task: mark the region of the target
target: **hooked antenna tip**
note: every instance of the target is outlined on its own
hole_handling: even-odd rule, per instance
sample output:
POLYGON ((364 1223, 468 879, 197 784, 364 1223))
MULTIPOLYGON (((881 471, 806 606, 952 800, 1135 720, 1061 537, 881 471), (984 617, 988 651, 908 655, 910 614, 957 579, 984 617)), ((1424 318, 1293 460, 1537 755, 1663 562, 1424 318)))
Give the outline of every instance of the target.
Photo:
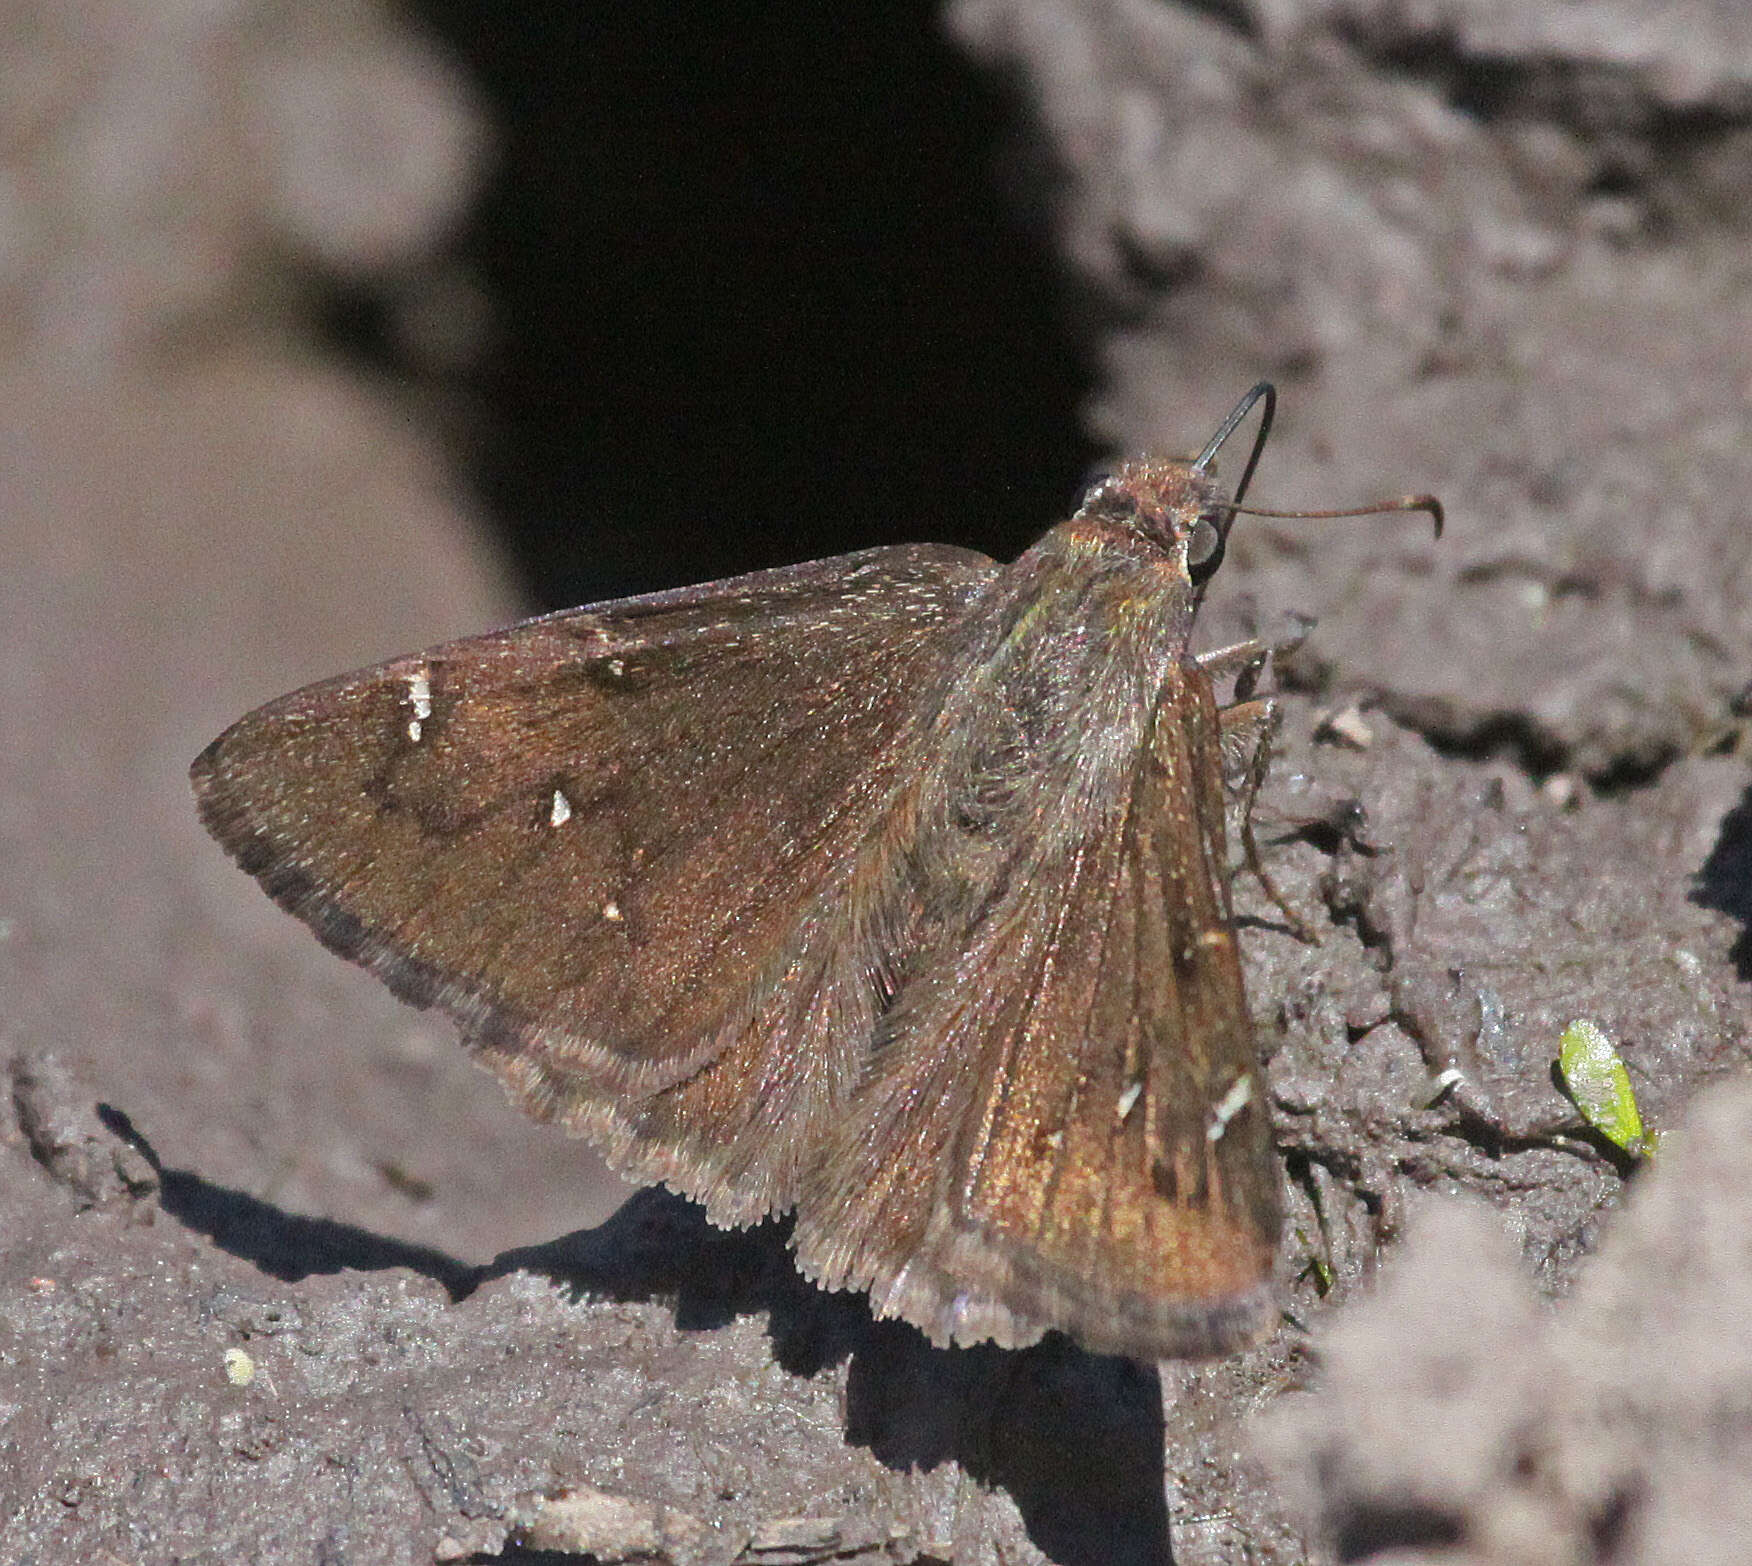
POLYGON ((1433 534, 1436 539, 1440 539, 1443 533, 1445 520, 1445 511, 1439 499, 1431 494, 1419 494, 1402 497, 1401 507, 1406 510, 1422 510, 1431 517, 1433 524, 1433 534))

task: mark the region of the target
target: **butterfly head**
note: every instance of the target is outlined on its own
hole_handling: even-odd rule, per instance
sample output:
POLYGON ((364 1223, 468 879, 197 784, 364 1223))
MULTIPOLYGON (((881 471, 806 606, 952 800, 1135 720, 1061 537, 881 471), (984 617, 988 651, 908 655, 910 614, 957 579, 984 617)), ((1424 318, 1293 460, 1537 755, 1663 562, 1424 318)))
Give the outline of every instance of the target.
POLYGON ((1087 490, 1077 519, 1123 527, 1166 553, 1195 586, 1207 581, 1221 562, 1232 515, 1213 477, 1183 460, 1140 459, 1128 462, 1087 490))
POLYGON ((1195 588, 1202 589, 1221 564, 1229 529, 1259 461, 1275 410, 1276 388, 1262 380, 1244 395, 1197 457, 1189 461, 1140 459, 1127 463, 1092 486, 1086 494, 1078 517, 1126 526, 1169 554, 1195 588), (1264 406, 1250 455, 1232 497, 1222 498, 1215 479, 1215 458, 1257 403, 1264 406))

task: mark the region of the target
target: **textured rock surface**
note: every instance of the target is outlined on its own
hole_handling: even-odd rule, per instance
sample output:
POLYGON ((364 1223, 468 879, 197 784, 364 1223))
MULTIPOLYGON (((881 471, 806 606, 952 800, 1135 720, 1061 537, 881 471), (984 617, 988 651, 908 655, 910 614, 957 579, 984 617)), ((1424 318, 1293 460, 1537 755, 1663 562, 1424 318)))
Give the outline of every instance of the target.
POLYGON ((0 625, 0 1558, 459 1561, 587 1550, 600 1559, 1151 1562, 1313 1561, 1732 1561, 1746 1558, 1746 1096, 1752 828, 1742 731, 1752 659, 1752 350, 1747 257, 1752 51, 1736 5, 952 3, 944 18, 961 46, 1017 83, 1032 116, 1028 168, 1106 380, 1091 422, 1115 448, 1192 445, 1261 373, 1284 392, 1260 503, 1331 505, 1428 486, 1450 506, 1439 545, 1409 521, 1241 524, 1203 629, 1210 642, 1293 609, 1321 622, 1289 667, 1284 736, 1259 817, 1275 872, 1323 937, 1303 946, 1244 877, 1245 951, 1292 1199, 1282 1334, 1229 1363, 1144 1369, 1065 1350, 939 1352, 796 1279, 776 1231, 724 1237, 662 1195, 625 1207, 588 1152, 513 1116, 448 1036, 315 948, 201 837, 186 795, 187 758, 249 704, 316 676, 506 619, 515 607, 427 433, 385 395, 300 352, 308 272, 370 280, 454 348, 468 337, 444 251, 487 140, 460 75, 370 7, 108 3, 20 6, 0 104, 4 426, 0 433, 0 625), (1636 1175, 1583 1133, 1550 1077, 1559 1032, 1582 1015, 1619 1041, 1649 1122, 1684 1134, 1636 1175))
POLYGON ((1394 1560, 1732 1562, 1744 1559, 1752 1528, 1744 1422, 1752 1393, 1746 1347, 1752 1300, 1747 1211, 1752 1183, 1752 1092, 1742 1080, 1710 1090, 1629 1195, 1568 1298, 1554 1310, 1540 1308, 1500 1220, 1476 1206, 1451 1199, 1420 1208, 1377 1293, 1334 1322, 1322 1345, 1322 1390, 1284 1399, 1269 1423, 1267 1444, 1352 1558, 1398 1543, 1394 1560))
POLYGON ((1431 735, 1466 744, 1503 743, 1537 766, 1637 775, 1707 739, 1752 662, 1740 494, 1748 488, 1745 197, 1751 147, 1744 14, 1723 2, 1688 25, 1643 7, 1358 6, 1251 8, 958 0, 949 21, 972 49, 1026 77, 1060 181, 1056 225, 1092 307, 1106 317, 1109 387, 1096 416, 1115 444, 1182 440, 1189 407, 1216 407, 1263 368, 1295 375, 1298 386, 1265 477, 1270 494, 1312 505, 1428 484, 1453 502, 1452 532, 1438 551, 1412 533, 1261 526, 1238 543, 1262 600, 1315 606, 1327 621, 1316 655, 1431 735))

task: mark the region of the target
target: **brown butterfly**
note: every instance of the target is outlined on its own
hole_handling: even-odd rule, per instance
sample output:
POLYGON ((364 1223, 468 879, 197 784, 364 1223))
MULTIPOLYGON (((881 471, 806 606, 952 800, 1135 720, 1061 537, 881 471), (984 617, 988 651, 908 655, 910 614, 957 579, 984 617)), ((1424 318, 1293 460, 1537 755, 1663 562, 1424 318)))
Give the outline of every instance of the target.
MULTIPOLYGON (((204 824, 278 902, 416 1006, 441 1006, 525 1110, 595 1141, 625 1176, 672 1185, 728 1227, 794 1208, 798 1264, 824 1288, 868 1290, 876 1313, 912 1321, 936 1343, 1026 1344, 1058 1328, 1092 1349, 1148 1357, 1229 1352, 1270 1327, 1280 1206, 1265 1095, 1236 956, 1225 844, 1224 753, 1250 750, 1246 802, 1262 776, 1273 709, 1255 700, 1218 710, 1211 675, 1255 671, 1268 649, 1254 641, 1195 659, 1187 638, 1269 427, 1275 392, 1253 388, 1196 460, 1129 463, 1011 565, 942 545, 893 547, 550 615, 300 690, 245 717, 200 754, 191 771, 204 824), (1218 449, 1261 400, 1261 426, 1234 501, 1220 500, 1211 468, 1218 449)), ((1243 847, 1261 869, 1245 812, 1243 847)))

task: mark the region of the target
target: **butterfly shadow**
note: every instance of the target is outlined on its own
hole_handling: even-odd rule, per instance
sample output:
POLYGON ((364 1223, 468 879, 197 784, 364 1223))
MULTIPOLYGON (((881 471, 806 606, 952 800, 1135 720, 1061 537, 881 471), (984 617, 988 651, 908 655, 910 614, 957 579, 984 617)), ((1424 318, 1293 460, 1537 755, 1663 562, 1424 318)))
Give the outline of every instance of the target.
POLYGON ((434 1248, 397 1240, 344 1222, 289 1213, 267 1201, 217 1183, 191 1171, 166 1165, 124 1111, 104 1102, 95 1107, 96 1118, 110 1134, 139 1152, 156 1176, 159 1206, 176 1221, 281 1282, 297 1282, 311 1275, 353 1271, 370 1272, 405 1268, 441 1284, 454 1302, 464 1298, 477 1284, 480 1269, 434 1248))
POLYGON ((952 1459, 972 1478, 1011 1495, 1036 1546, 1061 1566, 1172 1566, 1163 1472, 1165 1451, 1160 1381, 1155 1366, 1086 1352, 1056 1333, 1028 1349, 937 1348, 907 1324, 873 1319, 865 1295, 821 1291, 798 1274, 788 1247, 788 1220, 736 1232, 714 1229, 698 1206, 659 1188, 638 1192, 602 1225, 535 1246, 506 1251, 483 1267, 348 1224, 287 1213, 271 1203, 165 1164, 123 1111, 104 1103, 96 1112, 105 1129, 143 1154, 157 1178, 159 1204, 170 1217, 278 1280, 296 1283, 309 1275, 404 1268, 436 1281, 457 1304, 486 1282, 520 1271, 546 1277, 578 1298, 668 1302, 682 1331, 719 1329, 740 1316, 765 1314, 774 1359, 791 1374, 808 1377, 847 1361, 846 1437, 895 1471, 927 1470, 952 1459))
POLYGON ((1155 1366, 1086 1352, 1056 1333, 1028 1349, 938 1348, 905 1323, 875 1320, 864 1295, 821 1291, 799 1275, 787 1245, 789 1223, 774 1221, 741 1232, 714 1229, 698 1206, 662 1189, 637 1193, 604 1224, 542 1245, 505 1252, 483 1270, 482 1281, 519 1270, 545 1276, 579 1297, 669 1301, 682 1330, 710 1330, 743 1315, 766 1314, 774 1359, 788 1372, 805 1377, 846 1361, 846 1437, 896 1471, 931 1468, 951 1459, 978 1482, 1003 1489, 1014 1499, 1034 1544, 1061 1566, 1163 1565, 1172 1561, 1164 1481, 1164 1430, 1160 1381, 1155 1366))

